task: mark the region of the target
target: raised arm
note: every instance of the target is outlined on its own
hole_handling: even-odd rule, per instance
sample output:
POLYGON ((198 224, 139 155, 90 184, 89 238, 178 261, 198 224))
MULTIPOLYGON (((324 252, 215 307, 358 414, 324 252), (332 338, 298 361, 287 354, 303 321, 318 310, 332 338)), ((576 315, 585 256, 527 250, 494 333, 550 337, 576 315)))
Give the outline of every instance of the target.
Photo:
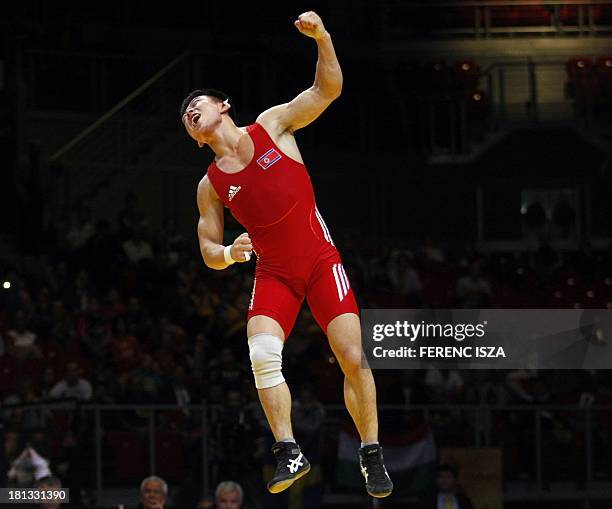
MULTIPOLYGON (((200 215, 197 229, 200 249, 201 254, 206 265, 212 269, 219 270, 227 268, 231 263, 227 263, 223 241, 224 217, 223 204, 216 194, 206 175, 199 183, 197 191, 197 202, 200 215)), ((229 249, 229 254, 234 261, 244 262, 249 260, 252 247, 250 239, 246 232, 237 237, 229 249)))
POLYGON ((257 121, 265 125, 269 130, 278 133, 288 130, 292 132, 309 124, 317 118, 341 92, 343 80, 342 72, 333 45, 330 34, 326 30, 320 17, 314 12, 310 11, 300 15, 294 24, 301 33, 315 40, 318 48, 318 57, 313 85, 289 102, 276 106, 267 110, 260 115, 257 121))

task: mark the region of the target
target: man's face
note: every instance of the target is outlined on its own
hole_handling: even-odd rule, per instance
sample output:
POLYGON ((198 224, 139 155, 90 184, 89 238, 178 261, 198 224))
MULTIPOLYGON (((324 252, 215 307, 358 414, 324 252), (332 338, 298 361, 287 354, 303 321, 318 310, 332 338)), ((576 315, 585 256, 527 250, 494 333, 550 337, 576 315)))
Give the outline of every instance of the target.
POLYGON ((447 492, 451 492, 455 490, 456 484, 456 480, 455 476, 452 472, 448 471, 442 471, 438 473, 437 481, 438 487, 440 491, 447 492))
POLYGON ((204 145, 205 141, 215 129, 222 121, 221 113, 228 107, 216 98, 205 96, 198 96, 191 101, 183 115, 182 120, 189 136, 197 142, 200 147, 204 145))
POLYGON ((162 509, 164 506, 166 498, 164 492, 162 483, 158 481, 148 481, 143 487, 141 494, 141 504, 147 509, 162 509))
MULTIPOLYGON (((61 484, 53 481, 45 481, 37 484, 37 488, 42 491, 56 491, 61 489, 61 484)), ((58 509, 62 506, 60 503, 53 501, 54 502, 48 501, 50 502, 44 502, 39 504, 39 507, 46 509, 58 509)))
POLYGON ((241 507, 240 494, 236 491, 229 491, 227 492, 222 492, 218 495, 217 500, 217 509, 240 509, 241 507))

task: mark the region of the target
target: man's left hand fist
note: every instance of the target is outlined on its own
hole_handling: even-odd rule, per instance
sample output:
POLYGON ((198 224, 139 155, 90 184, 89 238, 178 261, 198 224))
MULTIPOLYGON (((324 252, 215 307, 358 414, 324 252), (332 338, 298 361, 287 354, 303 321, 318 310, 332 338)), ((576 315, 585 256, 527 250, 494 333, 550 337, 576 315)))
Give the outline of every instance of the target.
POLYGON ((319 15, 312 11, 310 11, 300 14, 294 24, 302 34, 315 39, 322 38, 326 34, 326 30, 319 15))

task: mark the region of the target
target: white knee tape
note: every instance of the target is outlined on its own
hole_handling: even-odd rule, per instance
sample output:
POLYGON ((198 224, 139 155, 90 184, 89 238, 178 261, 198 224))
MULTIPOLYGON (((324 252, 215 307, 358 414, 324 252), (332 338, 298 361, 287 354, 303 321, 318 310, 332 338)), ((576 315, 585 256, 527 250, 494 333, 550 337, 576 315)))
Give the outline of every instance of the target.
POLYGON ((282 351, 284 343, 281 338, 267 333, 261 333, 251 336, 248 340, 251 363, 257 389, 261 389, 270 388, 279 385, 285 381, 282 372, 282 351))

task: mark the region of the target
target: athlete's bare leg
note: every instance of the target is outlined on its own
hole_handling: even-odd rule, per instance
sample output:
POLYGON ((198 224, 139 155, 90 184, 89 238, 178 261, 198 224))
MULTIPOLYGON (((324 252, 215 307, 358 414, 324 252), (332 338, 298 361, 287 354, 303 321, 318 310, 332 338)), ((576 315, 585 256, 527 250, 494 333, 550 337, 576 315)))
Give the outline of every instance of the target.
MULTIPOLYGON (((293 433, 291 423, 291 408, 292 404, 291 395, 287 384, 284 382, 277 386, 265 389, 258 389, 258 395, 274 437, 278 441, 289 438, 293 438, 293 433)), ((256 334, 265 333, 272 334, 280 338, 284 341, 284 333, 282 328, 277 321, 269 317, 262 315, 258 315, 250 318, 247 325, 247 336, 250 337, 256 334)))
POLYGON ((344 385, 345 404, 359 432, 362 442, 378 442, 378 425, 375 383, 370 369, 362 368, 361 361, 362 357, 361 338, 361 331, 359 317, 353 313, 345 313, 334 318, 327 327, 327 335, 332 350, 337 358, 345 376, 344 385))

